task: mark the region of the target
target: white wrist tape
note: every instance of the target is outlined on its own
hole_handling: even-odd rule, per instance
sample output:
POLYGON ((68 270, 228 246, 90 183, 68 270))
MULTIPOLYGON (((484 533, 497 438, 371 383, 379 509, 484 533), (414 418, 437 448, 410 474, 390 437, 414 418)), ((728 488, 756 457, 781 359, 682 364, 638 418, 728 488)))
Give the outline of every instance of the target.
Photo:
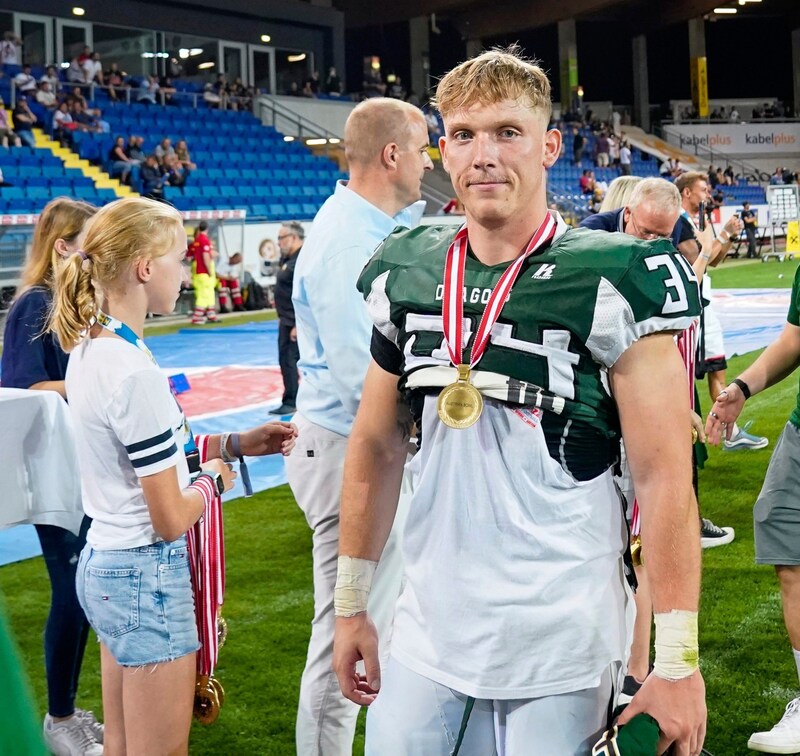
POLYGON ((336 617, 351 617, 362 612, 366 611, 368 598, 373 578, 378 562, 364 559, 345 556, 339 556, 338 560, 337 579, 334 591, 334 608, 336 617))
POLYGON ((658 613, 654 615, 656 632, 654 674, 663 679, 674 681, 686 678, 695 672, 699 666, 698 623, 698 613, 684 610, 673 610, 667 613, 658 613))

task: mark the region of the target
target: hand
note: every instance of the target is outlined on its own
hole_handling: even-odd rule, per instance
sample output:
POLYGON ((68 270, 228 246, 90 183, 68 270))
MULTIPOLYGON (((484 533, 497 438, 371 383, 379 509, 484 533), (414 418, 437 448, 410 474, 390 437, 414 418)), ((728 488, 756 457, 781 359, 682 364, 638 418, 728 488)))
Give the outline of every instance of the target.
POLYGON ((224 485, 224 491, 230 491, 233 487, 235 478, 237 477, 237 473, 232 469, 232 465, 227 464, 217 457, 209 460, 201 465, 202 470, 213 475, 219 473, 222 477, 224 485))
POLYGON ((714 240, 713 231, 709 223, 702 231, 698 229, 695 233, 697 241, 698 241, 701 247, 701 253, 712 257, 712 247, 714 240))
POLYGON ((288 456, 291 452, 295 445, 295 440, 298 435, 298 429, 293 423, 280 421, 266 423, 250 430, 240 433, 240 448, 243 455, 250 456, 263 456, 280 452, 283 456, 288 456))
POLYGON ((697 433, 698 440, 702 443, 706 443, 707 439, 702 419, 699 415, 692 410, 690 410, 690 418, 691 426, 697 433))
POLYGON ((737 384, 730 384, 719 393, 706 422, 706 432, 710 443, 716 445, 720 443, 723 432, 726 439, 730 439, 735 423, 743 408, 745 401, 745 396, 737 384))
POLYGON ((725 225, 724 228, 728 233, 731 236, 737 235, 742 231, 743 227, 743 223, 738 215, 733 215, 725 225))
POLYGON ((378 653, 378 637, 376 627, 365 612, 352 617, 337 617, 335 621, 335 632, 333 656, 333 668, 338 680, 342 694, 354 703, 368 707, 377 697, 380 686, 380 665, 378 653), (366 675, 359 675, 356 671, 356 662, 364 660, 366 675))
POLYGON ((656 719, 662 732, 657 753, 664 754, 671 744, 673 756, 699 756, 705 739, 707 714, 705 699, 705 687, 703 679, 698 669, 690 677, 674 682, 662 679, 653 674, 649 675, 639 691, 619 718, 618 725, 624 725, 637 714, 644 712, 656 719))
POLYGON ((296 342, 297 340, 297 330, 296 326, 291 328, 289 336, 291 341, 296 342))

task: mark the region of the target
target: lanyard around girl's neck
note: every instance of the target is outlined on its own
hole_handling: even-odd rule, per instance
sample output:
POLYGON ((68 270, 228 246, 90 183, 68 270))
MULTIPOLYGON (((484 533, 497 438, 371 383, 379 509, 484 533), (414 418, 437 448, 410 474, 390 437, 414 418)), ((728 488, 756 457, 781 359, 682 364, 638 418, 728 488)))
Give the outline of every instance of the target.
MULTIPOLYGON (((142 339, 125 323, 99 310, 97 316, 97 322, 104 328, 112 332, 141 351, 157 366, 157 361, 142 339)), ((199 450, 197 446, 188 421, 184 413, 184 451, 190 473, 199 472, 200 468, 199 450)), ((175 397, 176 403, 180 406, 175 397)))

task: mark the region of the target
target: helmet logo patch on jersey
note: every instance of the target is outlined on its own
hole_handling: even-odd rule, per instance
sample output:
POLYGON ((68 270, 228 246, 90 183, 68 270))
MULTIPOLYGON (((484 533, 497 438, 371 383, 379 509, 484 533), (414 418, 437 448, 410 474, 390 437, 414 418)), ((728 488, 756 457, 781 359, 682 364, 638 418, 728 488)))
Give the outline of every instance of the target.
POLYGON ((542 264, 532 276, 533 279, 542 280, 549 280, 553 277, 553 273, 555 269, 556 265, 554 264, 542 264))

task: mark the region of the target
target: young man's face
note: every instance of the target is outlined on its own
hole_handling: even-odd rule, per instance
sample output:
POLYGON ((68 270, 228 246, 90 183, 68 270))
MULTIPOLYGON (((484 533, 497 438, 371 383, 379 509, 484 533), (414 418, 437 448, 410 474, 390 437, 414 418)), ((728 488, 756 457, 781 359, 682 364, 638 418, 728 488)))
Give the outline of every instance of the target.
POLYGON ((531 108, 527 102, 507 100, 488 105, 476 104, 464 110, 449 114, 444 118, 446 136, 439 139, 443 163, 450 176, 457 195, 464 205, 468 216, 481 224, 492 226, 523 213, 527 213, 545 198, 545 170, 554 164, 560 152, 561 134, 555 130, 548 131, 544 114, 531 108))
POLYGON ((696 181, 689 187, 684 190, 684 203, 689 211, 694 212, 698 212, 700 203, 708 200, 709 193, 707 181, 701 179, 696 181))

